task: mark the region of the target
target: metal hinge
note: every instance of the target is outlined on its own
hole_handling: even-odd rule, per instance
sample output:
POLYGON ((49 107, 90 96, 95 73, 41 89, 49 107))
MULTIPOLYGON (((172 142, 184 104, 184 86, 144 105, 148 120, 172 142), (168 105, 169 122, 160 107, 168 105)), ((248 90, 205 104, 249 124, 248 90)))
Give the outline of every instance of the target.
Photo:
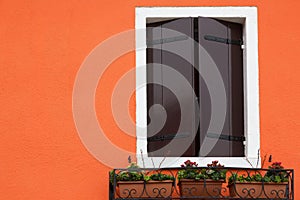
POLYGON ((175 139, 179 139, 186 138, 191 136, 191 134, 187 132, 183 132, 181 133, 171 134, 167 134, 163 135, 150 137, 148 138, 148 142, 162 141, 175 139))
POLYGON ((223 38, 209 35, 205 35, 204 38, 205 40, 217 42, 222 43, 235 45, 239 45, 239 46, 243 45, 243 41, 241 40, 232 40, 227 38, 223 38))
POLYGON ((245 137, 243 136, 236 136, 228 135, 213 133, 207 133, 206 137, 211 138, 215 138, 223 140, 232 141, 236 141, 241 142, 245 141, 245 137))
POLYGON ((187 40, 189 37, 185 35, 183 35, 174 37, 160 39, 154 40, 147 40, 147 46, 151 46, 159 44, 168 43, 169 43, 177 41, 187 40))

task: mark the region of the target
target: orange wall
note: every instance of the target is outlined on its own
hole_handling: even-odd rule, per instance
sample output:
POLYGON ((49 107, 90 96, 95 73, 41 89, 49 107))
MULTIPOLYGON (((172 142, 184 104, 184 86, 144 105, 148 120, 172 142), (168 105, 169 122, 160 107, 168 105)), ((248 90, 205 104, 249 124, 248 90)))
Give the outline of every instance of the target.
MULTIPOLYGON (((300 2, 293 0, 161 0, 73 0, 66 1, 50 0, 14 0, 1 0, 0 5, 0 157, 0 199, 31 199, 93 200, 108 199, 108 182, 107 175, 109 168, 99 162, 85 149, 78 136, 72 117, 72 90, 76 74, 83 60, 94 47, 112 35, 134 27, 135 6, 257 6, 259 17, 259 52, 260 86, 261 147, 262 154, 272 154, 274 160, 282 161, 285 167, 294 168, 296 172, 295 189, 300 185, 300 177, 296 175, 300 167, 300 128, 299 124, 300 104, 300 64, 300 35, 299 18, 300 2)), ((115 144, 130 151, 135 152, 135 139, 123 134, 113 120, 110 109, 110 97, 114 84, 122 74, 134 66, 134 52, 125 55, 111 65, 105 73, 98 87, 96 98, 97 115, 105 131, 115 144)), ((135 103, 133 97, 129 109, 134 119, 135 103)), ((134 88, 134 76, 129 87, 134 88)), ((126 165, 127 157, 122 162, 126 165)), ((296 197, 300 194, 296 190, 296 197)))

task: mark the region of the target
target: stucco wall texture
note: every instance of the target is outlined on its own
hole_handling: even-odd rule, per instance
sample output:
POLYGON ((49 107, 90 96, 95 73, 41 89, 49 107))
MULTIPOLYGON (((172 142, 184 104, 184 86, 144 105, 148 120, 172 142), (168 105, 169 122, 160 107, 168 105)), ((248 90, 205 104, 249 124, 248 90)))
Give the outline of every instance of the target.
MULTIPOLYGON (((108 199, 108 167, 96 160, 86 149, 80 140, 73 120, 72 109, 72 92, 76 75, 84 59, 94 47, 114 34, 134 28, 135 20, 135 7, 140 6, 257 6, 259 31, 260 122, 261 126, 261 155, 272 154, 274 161, 281 161, 285 167, 296 169, 295 183, 296 199, 298 199, 300 180, 298 173, 300 169, 300 127, 299 123, 300 105, 300 67, 299 63, 300 47, 300 25, 299 17, 300 1, 290 0, 164 0, 85 0, 71 0, 67 1, 49 0, 40 1, 36 0, 0 0, 0 156, 0 199, 7 200, 27 199, 32 200, 43 199, 60 200, 95 200, 108 199)), ((110 109, 112 92, 115 84, 122 75, 135 66, 135 56, 132 52, 123 56, 111 64, 102 77, 98 86, 95 101, 98 119, 107 135, 115 145, 135 153, 135 139, 123 133, 114 120, 110 109)), ((133 119, 135 118, 135 99, 134 94, 129 102, 128 109, 133 119)), ((127 86, 133 90, 135 86, 135 76, 127 86)), ((127 165, 127 158, 124 158, 123 167, 127 165)))

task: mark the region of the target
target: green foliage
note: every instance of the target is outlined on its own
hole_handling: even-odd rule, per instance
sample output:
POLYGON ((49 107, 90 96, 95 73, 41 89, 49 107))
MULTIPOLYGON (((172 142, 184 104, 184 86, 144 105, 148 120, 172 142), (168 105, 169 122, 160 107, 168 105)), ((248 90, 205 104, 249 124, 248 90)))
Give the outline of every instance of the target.
POLYGON ((280 162, 275 162, 271 166, 270 165, 268 170, 264 176, 262 174, 258 173, 251 175, 250 174, 246 176, 244 175, 239 175, 235 173, 234 173, 228 178, 229 183, 238 182, 266 182, 266 183, 270 182, 277 183, 288 182, 288 175, 286 171, 284 169, 280 162))
POLYGON ((224 169, 224 165, 222 165, 217 161, 213 161, 212 163, 207 165, 208 169, 204 170, 201 171, 202 175, 203 174, 208 176, 204 178, 207 178, 212 179, 216 181, 220 180, 224 180, 226 179, 226 175, 227 171, 228 170, 224 169))
POLYGON ((196 162, 192 162, 189 160, 187 160, 180 166, 185 169, 183 169, 178 172, 178 179, 192 179, 196 180, 211 179, 218 181, 219 180, 225 180, 226 178, 226 174, 227 170, 223 168, 225 167, 224 166, 220 164, 218 164, 218 161, 214 161, 210 164, 207 165, 207 168, 203 168, 201 169, 197 168, 198 164, 196 162))
POLYGON ((117 181, 140 181, 144 180, 144 176, 142 172, 136 171, 123 171, 119 173, 116 178, 117 181))
POLYGON ((144 174, 143 172, 136 163, 130 163, 130 164, 127 168, 127 170, 116 173, 114 170, 110 171, 110 181, 113 185, 114 176, 116 177, 116 181, 144 181, 144 174))
POLYGON ((233 173, 229 178, 229 180, 228 178, 229 183, 238 182, 260 182, 264 181, 265 182, 269 182, 267 176, 266 179, 260 174, 255 174, 251 176, 252 175, 239 175, 235 173, 233 173))
POLYGON ((198 174, 198 170, 196 169, 184 169, 186 170, 182 170, 178 171, 178 177, 179 181, 181 179, 196 179, 196 177, 198 174))
POLYGON ((116 181, 147 181, 145 182, 152 180, 156 181, 171 180, 175 180, 175 178, 173 176, 161 173, 162 172, 157 172, 153 173, 149 176, 147 176, 143 170, 141 170, 139 166, 134 163, 131 163, 127 168, 127 169, 118 173, 115 172, 115 170, 110 171, 110 181, 113 185, 114 177, 115 176, 116 177, 116 181))
POLYGON ((245 175, 239 175, 235 173, 231 175, 228 180, 230 182, 228 183, 239 182, 243 182, 241 183, 246 182, 271 182, 269 177, 265 176, 260 175, 262 174, 247 175, 249 176, 245 175))
POLYGON ((157 172, 159 173, 155 173, 149 176, 146 176, 150 178, 147 178, 148 180, 145 181, 151 180, 158 181, 171 180, 175 180, 175 178, 173 176, 161 173, 162 172, 157 172))
POLYGON ((181 179, 196 179, 196 177, 199 173, 199 169, 197 169, 198 164, 195 162, 193 162, 189 160, 188 160, 184 162, 185 163, 181 165, 182 169, 183 167, 184 169, 178 171, 178 177, 179 181, 181 179))
POLYGON ((270 182, 280 183, 283 182, 287 182, 288 180, 288 176, 287 172, 283 170, 284 168, 281 164, 281 162, 275 162, 270 166, 268 167, 269 169, 266 174, 270 179, 270 182))
POLYGON ((114 176, 115 172, 116 171, 112 170, 110 171, 109 172, 109 180, 112 185, 114 181, 114 176))

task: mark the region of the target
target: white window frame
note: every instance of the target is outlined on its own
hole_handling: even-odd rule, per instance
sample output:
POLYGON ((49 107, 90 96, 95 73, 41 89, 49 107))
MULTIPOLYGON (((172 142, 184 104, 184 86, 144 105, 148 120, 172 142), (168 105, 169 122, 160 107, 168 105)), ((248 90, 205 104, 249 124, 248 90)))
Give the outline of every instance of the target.
POLYGON ((137 7, 135 17, 136 39, 136 130, 137 142, 136 147, 137 161, 140 166, 153 167, 153 161, 156 168, 159 167, 160 163, 164 160, 160 167, 178 167, 187 159, 198 162, 201 166, 205 166, 213 160, 217 160, 228 167, 261 167, 259 152, 260 146, 259 107, 259 95, 258 40, 257 15, 257 7, 137 7), (146 79, 146 71, 144 67, 146 64, 146 18, 169 18, 192 17, 199 17, 197 16, 210 17, 226 20, 242 20, 244 28, 243 33, 244 49, 243 53, 244 79, 244 125, 245 129, 244 131, 246 139, 245 144, 245 157, 158 157, 148 157, 147 150, 147 140, 144 140, 147 136, 147 106, 146 79), (143 153, 141 157, 141 149, 143 153))

